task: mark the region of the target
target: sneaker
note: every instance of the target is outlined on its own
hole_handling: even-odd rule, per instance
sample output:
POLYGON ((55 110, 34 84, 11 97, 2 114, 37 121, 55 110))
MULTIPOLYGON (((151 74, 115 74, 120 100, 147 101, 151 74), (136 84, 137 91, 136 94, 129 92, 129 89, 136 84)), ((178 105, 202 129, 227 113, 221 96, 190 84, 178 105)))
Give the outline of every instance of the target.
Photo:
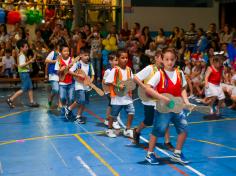
POLYGON ((114 121, 116 122, 113 122, 112 127, 113 125, 113 128, 117 130, 121 129, 121 128, 118 121, 114 121))
POLYGON ((39 107, 39 104, 35 102, 31 103, 30 102, 29 107, 39 107))
POLYGON ((173 153, 171 156, 171 160, 175 162, 179 162, 185 164, 189 163, 189 161, 184 157, 183 153, 179 154, 180 153, 173 153))
POLYGON ((125 129, 123 133, 124 136, 128 137, 133 138, 134 134, 133 136, 133 130, 131 129, 125 129))
POLYGON ((159 164, 159 162, 155 155, 153 154, 155 153, 150 153, 152 154, 147 154, 145 158, 145 160, 149 162, 150 164, 155 165, 159 164))
POLYGON ((173 152, 175 148, 174 147, 171 143, 172 142, 167 142, 169 143, 164 143, 164 147, 168 150, 173 152))
POLYGON ((140 142, 140 133, 137 133, 136 129, 137 131, 137 129, 136 127, 133 131, 133 140, 134 144, 139 144, 140 142))
POLYGON ((76 122, 80 124, 85 124, 85 120, 81 117, 76 117, 76 122))
POLYGON ((117 137, 117 136, 114 131, 113 129, 110 129, 106 130, 106 132, 107 136, 113 138, 117 137))
POLYGON ((109 121, 106 119, 104 121, 104 125, 108 126, 109 121))
POLYGON ((70 120, 72 115, 72 111, 68 109, 70 108, 66 107, 64 108, 65 112, 65 116, 67 120, 70 120))

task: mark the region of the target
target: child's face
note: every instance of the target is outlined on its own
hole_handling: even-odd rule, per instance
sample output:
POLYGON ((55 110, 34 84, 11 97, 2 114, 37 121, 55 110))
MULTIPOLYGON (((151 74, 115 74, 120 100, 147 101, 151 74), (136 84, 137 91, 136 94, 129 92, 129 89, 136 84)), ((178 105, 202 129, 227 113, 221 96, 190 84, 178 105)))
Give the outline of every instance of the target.
POLYGON ((23 52, 27 52, 28 50, 28 44, 23 44, 25 45, 21 48, 23 52))
POLYGON ((167 70, 172 70, 174 66, 176 61, 176 56, 172 53, 170 52, 166 52, 163 56, 163 60, 164 68, 167 70))
POLYGON ((155 57, 155 64, 157 65, 161 65, 162 63, 162 58, 161 54, 156 56, 155 57))
POLYGON ((8 59, 11 55, 11 53, 7 52, 5 54, 8 59))
POLYGON ((213 63, 215 68, 220 68, 221 66, 221 62, 219 61, 214 61, 213 63))
POLYGON ((128 61, 128 53, 121 53, 121 55, 118 60, 118 64, 122 67, 125 67, 127 65, 128 61))
POLYGON ((64 47, 61 52, 62 55, 64 59, 70 58, 69 57, 69 48, 68 47, 64 47))
POLYGON ((118 65, 118 59, 116 57, 111 60, 110 61, 111 66, 114 67, 117 65, 118 65))
POLYGON ((88 63, 89 59, 89 53, 84 53, 82 54, 81 55, 81 59, 84 63, 88 63))

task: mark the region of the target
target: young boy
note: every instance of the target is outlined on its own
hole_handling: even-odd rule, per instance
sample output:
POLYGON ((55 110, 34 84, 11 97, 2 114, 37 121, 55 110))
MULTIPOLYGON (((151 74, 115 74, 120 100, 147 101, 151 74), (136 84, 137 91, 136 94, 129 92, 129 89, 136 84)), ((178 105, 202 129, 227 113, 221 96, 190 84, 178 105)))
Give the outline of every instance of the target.
MULTIPOLYGON (((50 52, 45 61, 46 64, 48 64, 47 68, 48 68, 47 74, 48 72, 48 78, 50 85, 50 91, 48 99, 48 103, 49 109, 52 105, 52 103, 54 96, 58 95, 59 91, 59 77, 57 71, 56 69, 55 71, 55 65, 57 61, 59 54, 60 56, 59 49, 60 51, 59 45, 55 45, 53 50, 50 52)), ((58 107, 61 108, 60 98, 58 98, 58 107)))
POLYGON ((11 77, 13 76, 15 65, 15 61, 13 57, 11 55, 12 51, 10 49, 6 49, 5 54, 2 59, 3 67, 2 69, 4 76, 11 77))
POLYGON ((115 132, 112 128, 113 128, 113 121, 116 120, 123 107, 128 115, 128 119, 127 121, 126 128, 123 134, 125 136, 133 138, 133 131, 130 129, 135 111, 133 104, 132 97, 132 93, 130 90, 126 95, 122 96, 118 96, 115 92, 115 87, 119 88, 121 90, 125 89, 124 88, 124 84, 118 82, 123 81, 134 78, 130 67, 127 66, 128 60, 128 53, 124 50, 118 50, 116 55, 118 59, 118 66, 112 69, 105 81, 105 83, 110 85, 111 106, 111 112, 109 120, 108 129, 106 132, 109 137, 117 137, 116 133, 115 132))
MULTIPOLYGON (((117 66, 118 62, 117 58, 114 53, 109 55, 109 63, 111 67, 107 69, 104 73, 103 80, 103 84, 105 84, 105 81, 112 69, 116 66, 117 66)), ((105 93, 107 97, 108 101, 108 106, 106 112, 106 118, 104 122, 105 125, 108 126, 110 114, 111 114, 111 103, 110 90, 104 90, 105 93)), ((113 126, 114 129, 120 129, 120 125, 119 125, 118 121, 114 121, 112 126, 113 126)), ((109 86, 105 85, 105 86, 109 88, 109 86)))
MULTIPOLYGON (((174 66, 177 59, 177 55, 175 50, 171 48, 163 49, 163 56, 162 60, 164 67, 162 70, 157 71, 148 84, 146 88, 146 93, 153 97, 154 99, 158 99, 168 106, 169 108, 173 108, 174 102, 170 99, 162 95, 162 93, 167 93, 172 95, 176 97, 182 97, 184 103, 189 104, 185 87, 187 83, 185 78, 183 72, 178 69, 175 69, 174 66)), ((172 160, 184 163, 189 163, 184 157, 182 152, 182 148, 184 143, 187 136, 187 122, 184 113, 161 113, 155 110, 155 118, 152 133, 150 137, 149 146, 148 152, 145 159, 151 164, 159 164, 158 160, 153 152, 157 141, 157 137, 163 137, 170 123, 173 122, 175 127, 178 134, 177 143, 176 148, 172 156, 172 160)))
POLYGON ((74 85, 72 75, 68 74, 70 73, 65 71, 74 65, 72 64, 73 60, 72 59, 69 55, 70 55, 69 51, 69 47, 66 45, 62 45, 60 49, 60 51, 61 55, 59 56, 55 65, 55 69, 57 72, 59 76, 59 91, 60 99, 62 106, 61 113, 65 113, 62 111, 68 106, 72 104, 74 100, 74 85))
POLYGON ((89 63, 89 51, 85 50, 81 50, 80 53, 80 61, 76 62, 70 70, 70 74, 75 77, 77 77, 76 81, 75 81, 76 101, 71 105, 65 108, 65 115, 67 119, 71 119, 72 114, 72 110, 79 104, 79 106, 76 118, 76 122, 80 124, 84 124, 86 122, 84 118, 82 116, 83 110, 84 112, 85 105, 89 103, 89 93, 90 87, 83 82, 86 79, 90 79, 90 82, 93 82, 95 73, 93 67, 91 63, 89 63), (75 72, 79 69, 81 69, 85 74, 85 75, 78 73, 75 72), (82 81, 78 81, 77 79, 81 80, 82 81), (88 76, 90 78, 85 78, 88 76))
POLYGON ((7 102, 10 108, 14 108, 15 106, 13 103, 15 99, 23 94, 23 92, 28 92, 29 99, 30 103, 29 106, 32 107, 38 107, 39 105, 35 102, 34 101, 33 96, 33 92, 32 88, 33 88, 31 79, 29 74, 30 70, 30 63, 31 65, 34 61, 34 58, 31 59, 27 61, 26 55, 28 50, 28 45, 27 41, 23 40, 20 40, 17 44, 18 49, 19 47, 20 53, 18 59, 18 71, 20 76, 21 82, 21 89, 14 93, 11 97, 7 99, 7 102))
MULTIPOLYGON (((134 80, 142 89, 145 89, 145 84, 147 84, 147 83, 162 66, 162 54, 161 50, 158 50, 154 58, 154 64, 150 65, 146 67, 135 75, 134 80)), ((142 102, 144 106, 144 114, 145 118, 143 122, 142 121, 138 127, 134 129, 134 143, 139 144, 139 139, 141 131, 147 126, 151 126, 153 124, 155 108, 156 104, 156 102, 152 100, 148 101, 142 101, 142 102)), ((165 135, 165 141, 164 146, 168 149, 172 151, 174 150, 174 148, 170 142, 169 129, 167 128, 165 135)))

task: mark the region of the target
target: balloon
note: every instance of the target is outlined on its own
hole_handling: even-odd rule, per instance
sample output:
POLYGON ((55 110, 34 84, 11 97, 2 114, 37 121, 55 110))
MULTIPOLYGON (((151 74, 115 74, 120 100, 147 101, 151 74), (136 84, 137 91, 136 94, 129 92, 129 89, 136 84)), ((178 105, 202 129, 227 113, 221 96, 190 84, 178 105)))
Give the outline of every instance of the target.
POLYGON ((36 10, 34 12, 34 22, 38 24, 42 22, 43 17, 40 11, 36 10))
POLYGON ((109 40, 109 44, 112 45, 116 45, 116 38, 115 37, 111 37, 109 40))
POLYGON ((4 10, 5 9, 0 8, 0 21, 1 25, 3 23, 5 23, 5 18, 6 14, 4 10))
POLYGON ((115 51, 118 50, 118 46, 116 45, 112 45, 111 47, 111 51, 115 51))
POLYGON ((110 45, 106 45, 105 48, 106 50, 111 51, 111 46, 110 45))
POLYGON ((105 46, 109 44, 109 41, 106 39, 105 38, 102 42, 103 45, 105 46))
POLYGON ((26 20, 27 24, 33 25, 35 21, 35 19, 34 12, 32 10, 28 10, 30 11, 27 11, 26 16, 27 14, 27 22, 26 20))
POLYGON ((20 22, 21 21, 21 17, 19 12, 17 11, 10 11, 8 14, 7 19, 7 23, 10 24, 15 25, 15 24, 20 22))

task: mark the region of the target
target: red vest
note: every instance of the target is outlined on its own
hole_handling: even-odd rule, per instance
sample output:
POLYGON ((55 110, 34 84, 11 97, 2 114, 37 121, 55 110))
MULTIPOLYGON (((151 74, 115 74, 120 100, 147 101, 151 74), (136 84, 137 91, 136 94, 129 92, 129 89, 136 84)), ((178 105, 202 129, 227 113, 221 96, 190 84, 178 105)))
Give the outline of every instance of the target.
POLYGON ((172 95, 176 97, 180 97, 181 96, 182 88, 182 81, 181 77, 180 73, 181 74, 178 69, 175 70, 177 74, 177 79, 176 84, 174 84, 165 72, 164 70, 160 70, 160 81, 156 87, 155 89, 158 93, 162 94, 160 93, 167 93, 172 95))
POLYGON ((223 69, 222 68, 218 69, 220 70, 218 71, 211 66, 210 67, 212 71, 208 79, 208 83, 209 82, 215 85, 219 85, 220 83, 223 69))
MULTIPOLYGON (((59 81, 67 84, 71 84, 72 82, 72 75, 68 73, 67 73, 64 80, 63 81, 61 80, 59 81)), ((64 66, 68 66, 71 62, 72 60, 70 56, 68 65, 66 65, 66 64, 61 57, 60 61, 60 68, 64 66)))

